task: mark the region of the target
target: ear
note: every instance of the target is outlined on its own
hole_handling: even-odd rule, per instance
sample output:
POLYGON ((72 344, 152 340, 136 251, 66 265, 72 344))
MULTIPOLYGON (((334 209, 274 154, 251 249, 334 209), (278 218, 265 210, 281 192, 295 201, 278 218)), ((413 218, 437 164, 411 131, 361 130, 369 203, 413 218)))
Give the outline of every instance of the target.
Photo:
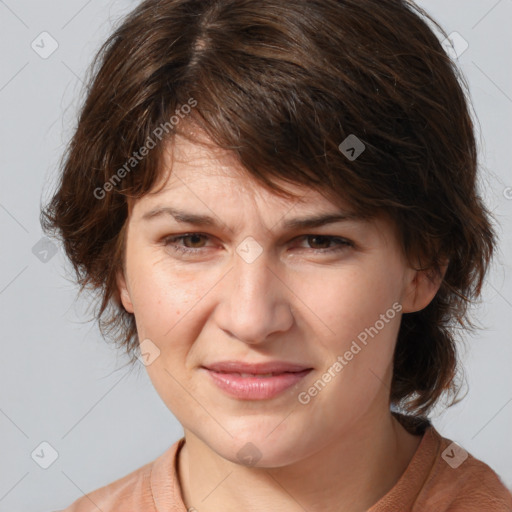
POLYGON ((448 261, 440 267, 440 273, 436 273, 431 269, 416 270, 409 267, 405 281, 405 286, 402 301, 403 313, 410 313, 419 311, 425 308, 432 301, 439 289, 446 273, 448 266, 448 261))
POLYGON ((117 287, 120 299, 123 306, 128 313, 134 313, 134 310, 130 295, 124 274, 123 270, 119 270, 116 276, 117 287))

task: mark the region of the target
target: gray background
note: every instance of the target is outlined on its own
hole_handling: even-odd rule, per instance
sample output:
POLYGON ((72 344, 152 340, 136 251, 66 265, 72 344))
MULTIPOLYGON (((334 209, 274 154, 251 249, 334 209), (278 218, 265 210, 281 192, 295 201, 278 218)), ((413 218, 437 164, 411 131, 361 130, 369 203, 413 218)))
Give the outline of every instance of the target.
MULTIPOLYGON (((2 337, 0 365, 0 511, 40 512, 64 508, 77 498, 124 475, 157 457, 182 435, 182 428, 155 393, 142 365, 131 373, 123 364, 127 361, 103 341, 94 323, 87 322, 91 312, 86 295, 78 301, 61 248, 52 258, 38 243, 42 236, 39 220, 40 201, 47 198, 65 144, 72 132, 85 70, 97 48, 111 30, 112 23, 135 6, 136 1, 56 0, 50 3, 32 0, 0 0, 0 42, 2 50, 0 72, 0 173, 0 219, 2 246, 0 254, 0 306, 2 337), (46 469, 41 468, 30 455, 45 440, 59 453, 55 462, 46 469), (49 32, 59 45, 56 51, 44 60, 30 45, 44 31, 49 32)), ((474 108, 478 118, 483 194, 500 223, 501 246, 481 303, 473 309, 483 330, 468 338, 463 351, 469 392, 462 403, 445 411, 439 406, 434 413, 434 425, 444 434, 493 467, 508 486, 512 488, 512 393, 511 362, 512 274, 510 270, 512 194, 510 163, 512 97, 512 77, 510 72, 512 0, 427 0, 419 3, 439 21, 448 33, 458 32, 470 46, 457 59, 469 82, 474 108)), ((49 450, 38 460, 49 462, 49 450)), ((44 49, 51 48, 47 38, 44 49)))

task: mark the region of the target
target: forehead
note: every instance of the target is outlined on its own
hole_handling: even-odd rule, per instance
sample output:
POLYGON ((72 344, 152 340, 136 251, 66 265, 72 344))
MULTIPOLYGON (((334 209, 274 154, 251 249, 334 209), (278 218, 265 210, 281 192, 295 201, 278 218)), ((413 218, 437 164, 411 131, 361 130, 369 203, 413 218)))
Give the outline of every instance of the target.
POLYGON ((170 218, 190 224, 224 226, 230 231, 238 229, 246 222, 272 227, 279 225, 284 229, 308 229, 339 221, 354 221, 354 226, 364 227, 368 238, 373 232, 378 238, 390 235, 396 227, 384 212, 367 216, 354 211, 349 201, 336 197, 333 190, 318 190, 306 185, 270 178, 291 197, 287 197, 275 192, 256 180, 237 160, 234 153, 214 145, 207 139, 196 140, 176 134, 172 141, 165 147, 162 155, 160 180, 146 195, 135 201, 131 217, 137 224, 153 217, 170 218))
POLYGON ((282 194, 267 187, 248 172, 237 159, 235 153, 216 146, 201 131, 199 136, 195 132, 192 139, 176 134, 172 141, 165 147, 161 164, 160 179, 148 193, 144 202, 154 202, 160 199, 181 197, 186 188, 189 192, 223 200, 229 195, 244 194, 252 198, 258 198, 276 205, 290 203, 303 205, 304 207, 313 206, 317 209, 322 205, 331 205, 350 211, 348 202, 333 197, 328 190, 317 190, 307 185, 285 181, 277 178, 271 178, 287 195, 282 194))

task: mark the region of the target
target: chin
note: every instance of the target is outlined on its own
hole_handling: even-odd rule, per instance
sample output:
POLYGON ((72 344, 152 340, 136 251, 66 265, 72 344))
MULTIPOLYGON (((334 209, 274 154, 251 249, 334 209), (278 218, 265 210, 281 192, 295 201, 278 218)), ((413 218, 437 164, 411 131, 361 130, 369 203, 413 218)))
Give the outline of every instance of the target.
POLYGON ((301 454, 297 450, 298 445, 303 449, 303 437, 297 433, 293 435, 285 429, 280 429, 275 428, 283 418, 276 421, 260 423, 259 427, 255 424, 240 431, 228 430, 233 437, 223 436, 222 440, 217 436, 213 439, 203 438, 205 443, 220 456, 236 464, 249 467, 270 468, 282 467, 293 463, 302 458, 301 454), (267 426, 271 423, 272 427, 267 426))

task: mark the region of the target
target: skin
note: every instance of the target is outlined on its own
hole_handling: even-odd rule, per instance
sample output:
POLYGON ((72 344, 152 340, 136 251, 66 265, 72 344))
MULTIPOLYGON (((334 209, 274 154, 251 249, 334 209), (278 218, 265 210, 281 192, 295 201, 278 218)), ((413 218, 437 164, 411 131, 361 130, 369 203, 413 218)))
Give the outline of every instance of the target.
POLYGON ((391 489, 405 470, 422 438, 409 434, 390 414, 389 399, 393 352, 402 314, 423 309, 432 299, 441 284, 409 266, 400 250, 393 224, 383 216, 371 221, 348 220, 307 230, 281 229, 283 220, 350 209, 346 205, 332 203, 317 191, 288 183, 285 188, 299 195, 297 199, 282 198, 257 184, 227 153, 177 136, 169 147, 161 182, 154 191, 130 204, 124 270, 118 274, 118 287, 123 307, 135 316, 140 340, 150 339, 161 353, 145 368, 160 397, 183 426, 186 443, 180 453, 178 465, 179 480, 185 505, 201 512, 228 511, 365 511, 391 489), (303 364, 314 369, 302 382, 271 399, 246 401, 228 396, 214 384, 200 366, 225 359, 252 362, 277 360, 303 364), (312 386, 361 333, 397 303, 403 307, 321 391, 303 406, 297 395, 312 386), (183 224, 164 214, 145 221, 143 215, 158 206, 169 206, 215 217, 218 227, 183 224), (235 250, 249 235, 257 241, 263 252, 248 264, 235 250), (254 466, 243 465, 236 453, 249 442, 256 446, 261 457, 254 466), (168 238, 193 232, 208 236, 171 242, 168 238), (333 239, 317 239, 312 234, 349 239, 353 245, 341 245, 333 239), (173 249, 172 245, 197 249, 190 256, 173 249))

